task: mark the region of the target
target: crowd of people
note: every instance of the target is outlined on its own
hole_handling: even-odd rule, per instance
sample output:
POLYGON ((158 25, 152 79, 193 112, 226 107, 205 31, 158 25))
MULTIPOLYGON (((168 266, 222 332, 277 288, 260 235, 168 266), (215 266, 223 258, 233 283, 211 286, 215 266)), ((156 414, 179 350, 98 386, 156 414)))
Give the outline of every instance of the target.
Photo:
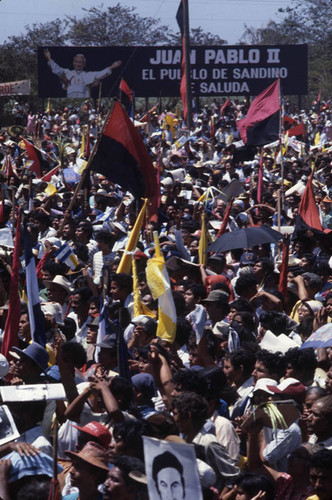
POLYGON ((20 435, 9 441, 0 428, 0 499, 69 499, 148 500, 151 481, 160 499, 184 499, 189 478, 184 475, 180 457, 166 451, 147 471, 143 436, 174 443, 192 443, 197 457, 191 468, 198 470, 202 492, 197 498, 229 500, 257 499, 332 500, 332 327, 332 170, 332 123, 328 104, 314 103, 312 110, 299 110, 287 103, 283 123, 283 140, 260 148, 248 148, 241 142, 235 122, 246 115, 249 102, 231 99, 226 107, 216 100, 196 115, 192 132, 187 130, 176 110, 159 112, 156 107, 136 114, 134 122, 157 170, 161 196, 157 222, 146 216, 134 248, 129 273, 121 267, 142 203, 107 177, 90 171, 79 192, 74 192, 107 110, 86 101, 80 106, 51 109, 37 115, 24 103, 14 103, 12 127, 0 130, 1 198, 0 223, 0 341, 5 345, 11 307, 9 293, 14 274, 13 255, 19 212, 27 225, 35 261, 45 344, 39 343, 27 292, 26 255, 21 244, 19 277, 20 317, 16 341, 0 359, 0 383, 1 405, 5 405, 20 435), (157 237, 172 289, 168 305, 176 311, 175 335, 162 330, 164 310, 146 270, 155 253, 157 237), (273 228, 281 235, 271 243, 254 242, 249 248, 230 245, 229 250, 209 252, 203 240, 217 241, 226 234, 250 228, 273 228), (63 384, 65 397, 5 400, 1 388, 63 384), (298 224, 298 209, 310 179, 321 229, 298 224), (331 341, 311 347, 302 346, 319 328, 331 341), (303 124, 302 137, 292 137, 291 128, 303 124), (34 158, 23 138, 36 146, 34 158), (286 288, 281 286, 285 267, 287 271, 286 288), (288 254, 282 236, 289 242, 288 254))

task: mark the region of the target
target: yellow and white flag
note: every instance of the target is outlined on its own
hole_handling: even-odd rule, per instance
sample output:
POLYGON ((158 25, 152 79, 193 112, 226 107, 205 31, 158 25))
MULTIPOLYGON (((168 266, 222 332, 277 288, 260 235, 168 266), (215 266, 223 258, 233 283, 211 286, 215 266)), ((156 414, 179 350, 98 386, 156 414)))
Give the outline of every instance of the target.
POLYGON ((138 282, 137 270, 136 267, 135 257, 136 256, 132 255, 132 262, 133 284, 133 295, 134 299, 133 316, 134 318, 140 315, 143 315, 151 317, 155 319, 156 315, 143 303, 140 297, 138 282))
POLYGON ((140 232, 144 221, 146 216, 147 205, 148 199, 144 199, 144 203, 139 214, 137 218, 134 226, 132 230, 127 244, 118 267, 117 269, 117 273, 124 273, 129 274, 131 270, 132 256, 132 252, 135 251, 139 237, 140 232))
POLYGON ((147 282, 154 300, 158 299, 158 321, 157 336, 162 339, 167 341, 173 343, 175 339, 177 318, 176 311, 169 278, 164 258, 160 250, 158 234, 154 231, 155 249, 155 256, 148 261, 146 270, 147 282))

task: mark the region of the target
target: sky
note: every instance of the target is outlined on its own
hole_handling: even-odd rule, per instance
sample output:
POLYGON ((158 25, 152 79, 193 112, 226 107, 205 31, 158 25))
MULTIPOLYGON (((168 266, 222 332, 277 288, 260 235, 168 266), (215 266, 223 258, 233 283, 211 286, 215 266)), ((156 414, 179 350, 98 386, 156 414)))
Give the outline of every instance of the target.
MULTIPOLYGON (((84 13, 81 8, 87 9, 94 6, 104 5, 104 7, 113 6, 120 2, 122 6, 135 6, 138 14, 144 17, 150 17, 159 18, 162 24, 168 25, 173 31, 178 31, 175 16, 180 0, 115 0, 100 2, 92 0, 0 0, 0 43, 4 42, 8 36, 23 33, 26 25, 30 26, 34 23, 44 23, 59 18, 63 18, 67 15, 82 17, 84 13)), ((189 0, 189 23, 192 28, 200 26, 205 30, 221 37, 231 44, 237 43, 244 31, 244 24, 258 28, 264 25, 271 19, 276 19, 276 13, 279 7, 287 7, 292 1, 290 0, 189 0)))

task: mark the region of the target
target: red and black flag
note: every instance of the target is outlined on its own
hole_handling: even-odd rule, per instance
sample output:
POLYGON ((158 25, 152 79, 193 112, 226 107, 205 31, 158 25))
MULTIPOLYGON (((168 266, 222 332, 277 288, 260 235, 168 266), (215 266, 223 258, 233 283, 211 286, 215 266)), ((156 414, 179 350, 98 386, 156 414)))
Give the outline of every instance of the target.
POLYGON ((185 59, 185 48, 184 25, 184 21, 183 2, 184 1, 180 0, 180 4, 176 15, 176 19, 178 23, 181 34, 182 40, 182 50, 181 73, 181 79, 180 92, 182 103, 184 120, 187 121, 187 101, 186 82, 185 59))
POLYGON ((119 100, 126 110, 130 118, 133 119, 133 93, 132 91, 124 79, 122 78, 120 82, 119 89, 119 100))
POLYGON ((34 172, 35 173, 37 178, 41 178, 41 169, 43 165, 50 167, 47 161, 43 158, 43 154, 41 150, 28 141, 26 139, 22 138, 25 145, 28 157, 28 159, 32 162, 30 166, 29 167, 30 171, 34 172))
POLYGON ((320 219, 318 209, 316 203, 314 194, 312 180, 313 182, 313 172, 309 177, 305 190, 302 196, 300 204, 299 203, 298 213, 296 217, 294 233, 293 238, 295 238, 309 230, 317 234, 322 234, 323 230, 320 219))
POLYGON ((100 173, 134 195, 139 202, 144 197, 150 200, 149 212, 151 220, 157 220, 158 202, 158 194, 157 171, 154 167, 148 152, 138 132, 120 103, 116 101, 114 107, 103 130, 97 150, 91 162, 91 170, 100 173))
POLYGON ((273 84, 266 89, 254 99, 245 118, 237 122, 240 135, 245 144, 255 146, 260 146, 268 144, 275 141, 279 138, 280 130, 280 117, 279 80, 276 80, 273 84))

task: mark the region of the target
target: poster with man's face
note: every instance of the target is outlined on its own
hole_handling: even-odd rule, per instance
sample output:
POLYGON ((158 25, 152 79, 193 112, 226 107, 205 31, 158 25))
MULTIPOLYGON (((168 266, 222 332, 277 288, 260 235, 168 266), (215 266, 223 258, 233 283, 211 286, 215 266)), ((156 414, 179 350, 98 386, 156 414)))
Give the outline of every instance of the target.
POLYGON ((144 437, 144 451, 149 497, 152 500, 202 500, 201 486, 198 471, 195 452, 194 445, 190 444, 172 442, 160 440, 153 438, 144 437))

